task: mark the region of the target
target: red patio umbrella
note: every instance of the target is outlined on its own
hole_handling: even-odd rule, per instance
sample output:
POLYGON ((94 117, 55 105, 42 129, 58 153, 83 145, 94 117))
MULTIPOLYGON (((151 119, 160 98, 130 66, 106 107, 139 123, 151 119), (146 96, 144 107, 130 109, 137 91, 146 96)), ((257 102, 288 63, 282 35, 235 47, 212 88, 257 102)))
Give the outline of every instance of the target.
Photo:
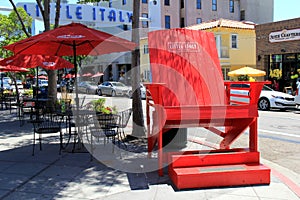
POLYGON ((83 77, 91 77, 93 75, 90 73, 86 73, 81 75, 83 77))
POLYGON ((26 75, 26 78, 34 78, 34 75, 30 74, 26 75))
MULTIPOLYGON (((55 29, 48 31, 42 33, 20 41, 4 47, 5 48, 12 51, 16 54, 37 54, 46 55, 67 56, 74 55, 74 60, 75 74, 77 74, 77 70, 76 55, 101 55, 116 52, 131 51, 138 45, 132 42, 116 36, 90 28, 82 24, 78 23, 72 23, 70 24, 61 26, 55 29)), ((76 93, 76 103, 78 108, 78 92, 77 81, 75 85, 76 93)))
POLYGON ((66 75, 61 78, 68 78, 66 79, 73 78, 73 76, 76 76, 71 74, 66 74, 66 75))
POLYGON ((105 74, 98 72, 92 76, 93 78, 102 76, 103 75, 105 74))
POLYGON ((132 51, 137 45, 132 42, 116 36, 90 28, 82 24, 78 23, 72 23, 70 24, 61 26, 57 28, 31 37, 12 44, 4 47, 5 48, 12 51, 16 54, 26 54, 49 55, 61 56, 92 55, 100 55, 115 52, 132 51))
MULTIPOLYGON (((67 74, 64 76, 61 77, 64 78, 68 78, 66 79, 75 78, 75 74, 67 74)), ((76 77, 80 77, 79 73, 78 75, 77 73, 76 77)))
POLYGON ((41 79, 48 79, 48 77, 44 75, 39 75, 38 78, 41 79))
POLYGON ((66 60, 60 57, 56 56, 35 55, 28 55, 18 54, 4 59, 0 61, 0 65, 7 66, 14 66, 28 68, 34 68, 38 66, 43 68, 47 70, 54 70, 66 68, 74 68, 73 64, 66 60))
POLYGON ((0 71, 3 72, 28 72, 29 70, 27 68, 12 66, 0 66, 0 71))

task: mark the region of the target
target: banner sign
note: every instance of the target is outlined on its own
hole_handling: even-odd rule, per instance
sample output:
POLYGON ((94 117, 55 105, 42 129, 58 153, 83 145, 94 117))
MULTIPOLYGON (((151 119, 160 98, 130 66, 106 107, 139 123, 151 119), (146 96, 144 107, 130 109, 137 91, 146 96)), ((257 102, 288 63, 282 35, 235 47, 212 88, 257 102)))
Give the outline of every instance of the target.
POLYGON ((284 30, 275 32, 271 32, 269 35, 269 42, 273 43, 276 42, 290 41, 295 40, 300 40, 300 29, 293 29, 289 30, 284 30))
MULTIPOLYGON (((112 8, 106 7, 96 6, 81 4, 61 4, 60 13, 60 21, 63 22, 70 23, 75 21, 78 22, 88 22, 98 24, 111 24, 112 26, 120 24, 131 24, 132 20, 132 15, 133 15, 132 11, 128 11, 112 8)), ((18 3, 17 6, 19 7, 23 7, 26 12, 34 19, 38 19, 42 20, 42 15, 38 6, 36 3, 18 3)), ((54 22, 56 9, 56 3, 50 3, 50 18, 52 23, 54 22)))

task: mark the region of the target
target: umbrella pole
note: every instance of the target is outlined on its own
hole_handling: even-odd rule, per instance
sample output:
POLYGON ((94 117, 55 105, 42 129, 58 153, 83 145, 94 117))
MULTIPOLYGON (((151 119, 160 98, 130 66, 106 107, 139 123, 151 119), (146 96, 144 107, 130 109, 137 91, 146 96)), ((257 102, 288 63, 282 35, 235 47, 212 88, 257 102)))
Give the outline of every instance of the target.
POLYGON ((74 60, 75 76, 75 97, 76 109, 78 112, 79 106, 78 90, 77 75, 77 68, 76 53, 76 45, 74 40, 73 45, 73 56, 74 60))
POLYGON ((3 78, 4 74, 2 72, 1 74, 1 109, 5 108, 4 107, 4 87, 3 78))
POLYGON ((36 99, 38 99, 38 89, 39 85, 38 80, 38 65, 36 68, 36 92, 35 90, 36 99))

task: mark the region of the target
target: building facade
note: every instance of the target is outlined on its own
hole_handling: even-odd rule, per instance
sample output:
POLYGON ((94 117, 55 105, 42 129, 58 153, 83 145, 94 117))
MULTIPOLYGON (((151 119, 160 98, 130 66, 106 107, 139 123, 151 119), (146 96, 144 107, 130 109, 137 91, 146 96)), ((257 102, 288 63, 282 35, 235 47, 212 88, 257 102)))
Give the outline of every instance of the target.
POLYGON ((220 19, 218 20, 214 20, 210 22, 203 23, 187 27, 187 29, 199 30, 203 30, 213 32, 215 36, 216 44, 220 62, 222 69, 224 80, 229 80, 229 77, 227 75, 228 72, 246 66, 255 68, 256 62, 255 58, 256 54, 255 39, 255 24, 251 23, 236 21, 225 19, 220 19))
MULTIPOLYGON (((146 80, 150 80, 151 76, 147 62, 149 62, 148 53, 143 42, 146 41, 147 33, 152 30, 159 29, 167 29, 191 26, 197 24, 208 23, 212 20, 218 21, 221 18, 236 21, 251 21, 255 23, 264 23, 273 21, 273 0, 256 0, 165 0, 141 0, 140 11, 141 20, 140 25, 140 37, 144 39, 141 42, 141 75, 146 80)), ((61 13, 60 24, 65 24, 73 22, 79 22, 99 30, 131 40, 131 28, 133 4, 133 0, 112 0, 89 4, 68 4, 66 3, 61 5, 61 13)), ((228 33, 234 29, 227 29, 224 27, 222 28, 223 33, 219 33, 215 32, 222 68, 227 75, 227 71, 246 65, 250 66, 254 65, 253 60, 252 51, 247 52, 247 57, 242 59, 243 52, 239 47, 236 51, 228 46, 235 34, 240 36, 234 39, 238 41, 241 48, 247 40, 242 38, 253 38, 251 33, 248 37, 246 32, 252 32, 237 28, 234 32, 228 33)), ((131 57, 130 53, 121 57, 114 57, 114 60, 108 60, 109 56, 102 56, 94 63, 86 68, 95 66, 94 71, 109 69, 105 76, 108 77, 113 72, 114 80, 118 80, 119 72, 126 70, 127 72, 131 69, 130 65, 131 57)), ((22 7, 32 16, 37 20, 41 20, 41 15, 35 3, 20 3, 17 5, 22 7)), ((54 21, 55 4, 51 3, 51 16, 54 21)), ((251 39, 249 45, 255 49, 251 39)), ((207 31, 216 31, 217 27, 212 30, 207 31)), ((229 79, 225 75, 224 79, 229 79)))
MULTIPOLYGON (((273 21, 274 7, 274 0, 263 0, 265 1, 257 0, 177 0, 141 0, 141 15, 149 18, 151 23, 152 13, 149 13, 149 6, 156 7, 151 2, 156 1, 156 6, 160 10, 161 28, 176 28, 189 26, 212 20, 216 20, 220 18, 228 19, 238 21, 250 21, 256 23, 256 24, 272 22, 273 21)), ((157 16, 157 11, 152 14, 157 16)))
POLYGON ((266 71, 268 80, 279 83, 279 90, 285 92, 286 87, 292 87, 295 92, 295 79, 297 76, 300 77, 300 18, 296 18, 294 19, 286 20, 282 21, 256 25, 256 57, 257 67, 266 71))

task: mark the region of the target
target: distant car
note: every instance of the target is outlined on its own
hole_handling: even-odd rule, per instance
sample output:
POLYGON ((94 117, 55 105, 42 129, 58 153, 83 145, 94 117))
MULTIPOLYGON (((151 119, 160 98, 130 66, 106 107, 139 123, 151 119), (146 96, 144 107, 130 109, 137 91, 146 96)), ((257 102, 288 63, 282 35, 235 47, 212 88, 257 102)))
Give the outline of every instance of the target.
POLYGON ((57 91, 60 92, 62 91, 62 87, 66 87, 66 91, 70 93, 72 93, 74 90, 74 86, 72 82, 71 81, 67 81, 63 80, 61 82, 57 84, 57 91))
POLYGON ((21 80, 17 79, 16 81, 17 85, 22 85, 23 84, 21 80))
POLYGON ((5 82, 9 82, 7 83, 12 84, 12 81, 10 77, 3 77, 3 81, 5 82))
POLYGON ((98 94, 99 96, 103 95, 114 96, 124 96, 128 95, 129 87, 124 84, 120 82, 108 81, 106 81, 99 85, 98 86, 98 94))
POLYGON ((47 87, 48 85, 48 80, 43 79, 39 79, 38 82, 39 82, 38 85, 40 87, 47 87))
MULTIPOLYGON (((261 92, 258 102, 258 108, 261 110, 279 109, 283 110, 290 109, 294 109, 296 108, 295 97, 289 94, 277 91, 276 91, 265 85, 264 85, 261 92)), ((248 88, 251 86, 248 84, 231 84, 231 87, 240 88, 248 88)), ((248 92, 239 91, 241 93, 245 93, 241 95, 248 95, 248 92)), ((233 93, 236 91, 232 91, 233 93)))
MULTIPOLYGON (((141 82, 140 86, 141 94, 141 99, 146 99, 146 88, 141 82)), ((132 98, 132 90, 131 88, 128 92, 129 99, 130 98, 132 98)))
POLYGON ((300 109, 300 76, 297 80, 296 85, 297 83, 297 93, 295 97, 296 108, 299 109, 300 109))
POLYGON ((11 86, 7 81, 3 81, 3 83, 0 79, 0 92, 8 91, 12 92, 13 91, 13 87, 11 87, 11 86))
POLYGON ((89 81, 83 81, 79 83, 78 84, 78 92, 89 94, 97 94, 98 87, 96 83, 89 81))

